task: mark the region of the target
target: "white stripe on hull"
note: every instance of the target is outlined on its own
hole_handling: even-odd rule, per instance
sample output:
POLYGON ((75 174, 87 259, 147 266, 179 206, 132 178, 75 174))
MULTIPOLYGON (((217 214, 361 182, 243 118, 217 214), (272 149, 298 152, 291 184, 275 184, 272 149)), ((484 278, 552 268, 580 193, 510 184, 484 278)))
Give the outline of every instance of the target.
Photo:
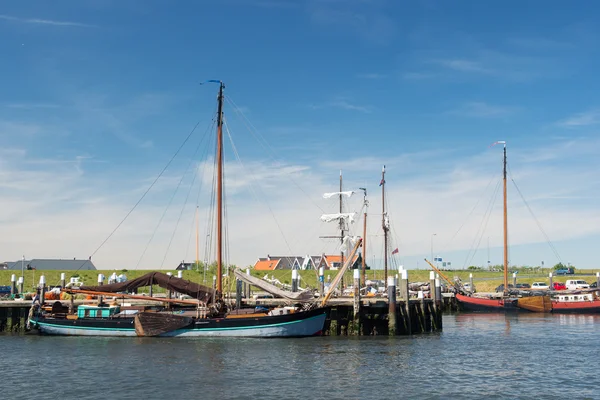
MULTIPOLYGON (((307 319, 284 324, 278 324, 235 328, 213 329, 180 329, 162 334, 161 337, 275 337, 290 337, 311 336, 320 332, 323 328, 326 316, 322 314, 307 319)), ((126 329, 114 330, 110 329, 76 328, 43 323, 38 321, 37 326, 42 333, 53 335, 88 336, 134 337, 137 335, 134 329, 126 329)))

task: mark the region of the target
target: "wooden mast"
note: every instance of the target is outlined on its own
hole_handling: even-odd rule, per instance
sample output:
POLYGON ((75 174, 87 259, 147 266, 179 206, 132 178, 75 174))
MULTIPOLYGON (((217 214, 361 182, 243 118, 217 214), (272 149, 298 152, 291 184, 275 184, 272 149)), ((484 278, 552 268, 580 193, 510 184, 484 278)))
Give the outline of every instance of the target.
POLYGON ((196 257, 195 262, 196 270, 199 270, 199 208, 197 205, 196 210, 196 257))
POLYGON ((218 297, 222 296, 222 249, 223 223, 222 219, 223 215, 223 138, 222 132, 223 118, 223 94, 224 84, 220 82, 218 101, 217 132, 217 216, 217 296, 218 297))
POLYGON ((366 239, 367 233, 367 216, 368 208, 367 193, 366 188, 359 188, 364 191, 364 205, 365 209, 364 213, 363 234, 362 249, 363 247, 362 254, 362 285, 366 285, 366 253, 367 237, 366 239))
MULTIPOLYGON (((340 170, 339 183, 339 213, 342 214, 343 210, 343 206, 342 193, 343 187, 342 170, 340 170)), ((340 217, 339 221, 340 227, 340 239, 341 245, 343 245, 344 237, 344 219, 340 217)), ((344 253, 342 249, 341 251, 341 259, 340 266, 344 266, 344 253)), ((343 279, 343 275, 341 278, 341 283, 342 289, 344 284, 343 279)))
POLYGON ((508 295, 508 243, 507 220, 507 155, 506 142, 503 142, 504 146, 503 169, 503 211, 504 209, 503 216, 504 244, 504 293, 508 295))
POLYGON ((384 233, 384 279, 385 285, 387 285, 388 269, 388 230, 386 218, 385 203, 385 164, 382 169, 382 178, 380 184, 382 188, 382 225, 384 233))

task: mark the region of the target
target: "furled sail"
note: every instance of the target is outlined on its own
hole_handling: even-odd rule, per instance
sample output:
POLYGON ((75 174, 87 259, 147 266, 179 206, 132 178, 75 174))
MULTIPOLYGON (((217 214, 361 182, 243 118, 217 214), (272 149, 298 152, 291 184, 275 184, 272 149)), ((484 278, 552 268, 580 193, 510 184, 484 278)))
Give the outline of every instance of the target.
POLYGON ((81 286, 80 290, 108 292, 114 293, 123 292, 131 292, 140 287, 144 287, 152 285, 157 285, 168 290, 188 295, 203 302, 208 302, 214 294, 214 289, 189 281, 159 272, 151 272, 129 281, 122 282, 99 286, 81 286))
POLYGON ((308 290, 303 291, 299 292, 291 292, 283 290, 259 278, 254 277, 245 273, 239 269, 235 269, 234 273, 237 278, 247 283, 255 286, 263 290, 276 296, 282 297, 293 301, 306 302, 314 300, 314 296, 312 292, 308 290))
POLYGON ((320 218, 322 221, 326 222, 330 222, 335 220, 344 219, 345 221, 349 221, 350 223, 354 223, 354 221, 356 213, 338 213, 334 214, 323 214, 320 218))
POLYGON ((341 195, 345 196, 350 197, 356 192, 352 191, 345 191, 341 192, 323 193, 323 198, 327 199, 332 197, 341 195))

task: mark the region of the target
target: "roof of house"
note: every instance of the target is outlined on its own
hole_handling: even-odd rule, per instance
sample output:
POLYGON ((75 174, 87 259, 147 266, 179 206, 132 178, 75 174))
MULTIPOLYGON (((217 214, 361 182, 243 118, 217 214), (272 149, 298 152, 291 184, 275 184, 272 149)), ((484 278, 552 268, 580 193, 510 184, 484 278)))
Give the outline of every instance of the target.
POLYGON ((33 259, 30 260, 7 262, 8 268, 10 270, 20 270, 22 267, 26 269, 29 267, 38 270, 96 270, 96 268, 91 260, 65 259, 67 260, 59 259, 33 259))
MULTIPOLYGON (((341 255, 337 254, 339 255, 326 255, 322 256, 326 259, 327 264, 331 266, 332 263, 341 263, 341 255)), ((353 259, 353 263, 355 263, 358 259, 359 258, 358 254, 356 255, 355 255, 353 259)), ((346 259, 347 258, 343 259, 346 260, 346 259)))
POLYGON ((260 260, 254 265, 254 269, 257 270, 275 270, 280 262, 280 260, 278 259, 270 259, 272 260, 264 259, 259 259, 260 260))

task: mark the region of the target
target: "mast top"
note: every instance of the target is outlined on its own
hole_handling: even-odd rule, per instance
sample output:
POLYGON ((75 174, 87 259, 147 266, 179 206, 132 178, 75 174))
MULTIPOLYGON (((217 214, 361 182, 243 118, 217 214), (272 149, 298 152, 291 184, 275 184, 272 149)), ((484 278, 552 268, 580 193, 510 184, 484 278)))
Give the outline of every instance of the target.
POLYGON ((385 165, 383 165, 382 170, 382 172, 385 172, 385 165))

